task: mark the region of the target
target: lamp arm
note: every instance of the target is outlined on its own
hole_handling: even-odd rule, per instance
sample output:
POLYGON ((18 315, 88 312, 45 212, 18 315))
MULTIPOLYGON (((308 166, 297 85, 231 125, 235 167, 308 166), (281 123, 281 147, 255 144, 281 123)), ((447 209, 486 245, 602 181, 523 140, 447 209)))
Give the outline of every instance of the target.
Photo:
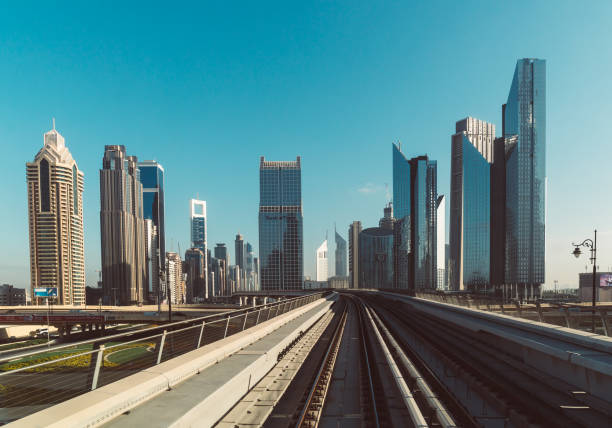
POLYGON ((572 243, 572 246, 578 247, 581 246, 592 248, 594 247, 594 242, 590 238, 586 238, 582 243, 578 244, 572 243))

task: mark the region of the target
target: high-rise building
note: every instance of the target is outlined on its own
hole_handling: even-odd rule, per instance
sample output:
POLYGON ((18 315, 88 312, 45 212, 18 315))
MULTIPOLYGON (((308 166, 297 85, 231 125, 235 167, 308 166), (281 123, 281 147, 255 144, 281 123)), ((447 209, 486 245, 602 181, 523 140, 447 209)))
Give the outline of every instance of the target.
POLYGON ((526 58, 518 60, 504 111, 503 126, 503 137, 505 138, 506 198, 505 283, 515 285, 518 293, 522 295, 539 293, 538 287, 545 282, 545 212, 546 188, 546 60, 526 58))
MULTIPOLYGON (((165 214, 164 205, 164 170, 161 164, 153 160, 138 161, 138 167, 140 171, 140 180, 142 184, 143 198, 143 216, 145 220, 150 219, 155 227, 157 235, 157 243, 155 247, 151 249, 151 253, 146 255, 149 258, 156 258, 157 269, 165 270, 165 229, 164 218, 165 214)), ((156 301, 158 297, 157 287, 159 286, 159 271, 153 275, 149 275, 149 290, 153 290, 149 297, 149 301, 156 301)), ((165 291, 162 286, 161 296, 165 296, 165 291)))
POLYGON ((349 227, 348 235, 349 237, 349 253, 348 257, 349 267, 349 288, 359 288, 359 280, 360 276, 359 269, 359 236, 362 231, 361 221, 354 221, 349 227))
POLYGON ((409 159, 404 156, 398 144, 393 144, 393 201, 396 219, 402 222, 400 232, 395 232, 402 244, 401 251, 396 241, 394 259, 400 272, 404 272, 408 278, 407 285, 403 279, 395 280, 395 286, 399 288, 407 288, 414 291, 437 288, 437 261, 436 257, 437 249, 437 211, 436 207, 437 199, 437 162, 425 156, 421 156, 409 159), (408 266, 405 265, 408 260, 408 266))
POLYGON ((335 256, 335 277, 347 277, 347 241, 334 229, 335 235, 335 241, 336 245, 335 256))
POLYGON ((328 243, 326 238, 316 251, 316 281, 327 281, 328 277, 328 243))
POLYGON ((303 281, 303 217, 301 191, 301 160, 299 155, 295 161, 267 161, 262 156, 260 160, 260 187, 259 232, 260 281, 262 290, 295 290, 302 289, 303 281))
POLYGON ((184 285, 182 263, 182 261, 179 254, 174 252, 166 252, 166 279, 171 301, 173 304, 184 303, 186 299, 186 291, 184 285))
MULTIPOLYGON (((506 140, 503 136, 494 140, 494 160, 491 166, 490 183, 491 190, 490 199, 490 220, 491 224, 490 235, 490 282, 493 287, 499 289, 505 282, 505 259, 506 219, 506 163, 505 150, 506 140)), ((511 144, 516 137, 512 137, 507 140, 511 144)), ((505 108, 505 103, 502 107, 502 118, 505 108)))
POLYGON ((239 268, 239 275, 236 279, 238 289, 244 291, 248 290, 247 278, 246 265, 246 258, 245 243, 244 238, 239 232, 235 238, 235 254, 236 264, 239 268))
POLYGON ((164 293, 160 290, 159 285, 160 268, 159 263, 159 255, 158 230, 152 219, 145 218, 144 222, 145 228, 145 247, 146 265, 147 279, 145 283, 147 286, 147 300, 152 303, 156 303, 161 300, 164 293))
POLYGON ((436 254, 437 264, 437 290, 444 290, 448 287, 445 281, 446 277, 445 273, 446 269, 445 249, 446 243, 446 217, 445 213, 446 209, 446 199, 444 195, 439 195, 437 201, 437 232, 436 244, 437 246, 436 254))
MULTIPOLYGON (((206 201, 194 199, 190 199, 190 222, 191 242, 192 248, 199 248, 204 256, 204 289, 208 290, 208 259, 207 236, 207 208, 206 201)), ((203 293, 207 295, 207 290, 203 293)))
POLYGON ((187 268, 187 273, 186 301, 189 303, 200 301, 209 297, 208 290, 206 286, 207 282, 205 280, 205 262, 206 258, 200 248, 191 248, 185 251, 185 260, 187 268))
POLYGON ((380 222, 381 226, 363 230, 359 235, 359 288, 376 289, 388 289, 393 287, 394 266, 393 253, 393 241, 394 233, 392 223, 388 222, 392 215, 392 210, 388 209, 391 205, 386 206, 384 216, 380 222))
POLYGON ((125 145, 106 145, 102 168, 100 172, 100 190, 101 210, 100 214, 101 240, 102 278, 105 300, 113 304, 129 305, 143 302, 146 288, 147 274, 145 247, 145 230, 143 214, 143 196, 136 156, 126 156, 125 145))
POLYGON ((32 162, 26 163, 30 250, 31 296, 35 287, 56 287, 58 295, 57 300, 59 304, 69 304, 80 305, 85 304, 85 280, 83 230, 83 195, 84 177, 66 146, 63 136, 56 131, 54 122, 53 129, 44 134, 43 146, 32 162))
POLYGON ((493 159, 493 144, 495 137, 495 126, 484 121, 469 117, 456 123, 456 133, 452 136, 451 175, 450 240, 450 289, 455 290, 467 290, 474 291, 487 289, 490 279, 490 219, 490 189, 491 169, 490 164, 493 159))

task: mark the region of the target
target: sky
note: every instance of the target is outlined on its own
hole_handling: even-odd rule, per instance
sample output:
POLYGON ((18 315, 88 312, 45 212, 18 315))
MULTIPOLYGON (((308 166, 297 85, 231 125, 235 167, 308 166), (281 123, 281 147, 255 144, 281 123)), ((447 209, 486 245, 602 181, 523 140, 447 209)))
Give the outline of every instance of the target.
POLYGON ((450 145, 455 122, 469 115, 496 124, 498 136, 501 132, 501 105, 506 101, 517 58, 532 57, 547 59, 547 288, 557 279, 560 286, 577 286, 578 274, 589 264, 586 256, 576 261, 571 255, 571 242, 588 238, 598 228, 598 264, 602 270, 612 266, 612 134, 608 128, 612 115, 612 28, 612 1, 538 1, 489 2, 449 1, 422 2, 157 2, 45 2, 5 4, 0 18, 0 138, 4 160, 0 169, 0 282, 29 287, 29 261, 25 167, 43 145, 43 133, 51 129, 52 117, 85 178, 84 207, 86 283, 94 286, 100 266, 99 173, 105 144, 125 144, 129 155, 160 161, 166 172, 166 249, 189 248, 189 199, 198 196, 207 201, 209 246, 225 241, 232 250, 234 237, 239 232, 258 249, 259 158, 289 160, 302 156, 305 275, 315 276, 315 250, 328 232, 332 242, 334 224, 346 236, 349 223, 359 219, 365 227, 376 226, 392 187, 391 143, 399 140, 407 157, 425 154, 438 161, 438 193, 448 194, 450 183, 450 145))

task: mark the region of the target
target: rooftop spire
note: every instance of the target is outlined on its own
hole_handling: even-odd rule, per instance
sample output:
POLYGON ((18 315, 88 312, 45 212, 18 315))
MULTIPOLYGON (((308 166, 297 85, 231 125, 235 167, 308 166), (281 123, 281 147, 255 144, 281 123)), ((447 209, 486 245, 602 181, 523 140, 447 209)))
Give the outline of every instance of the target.
POLYGON ((55 119, 53 116, 52 121, 53 130, 56 130, 55 125, 55 119))

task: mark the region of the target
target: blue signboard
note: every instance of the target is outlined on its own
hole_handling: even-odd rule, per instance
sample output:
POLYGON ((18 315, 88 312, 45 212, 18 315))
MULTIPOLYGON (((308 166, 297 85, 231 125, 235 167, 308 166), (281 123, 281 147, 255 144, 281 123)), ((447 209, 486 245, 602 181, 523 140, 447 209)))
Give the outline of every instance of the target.
POLYGON ((35 288, 34 291, 35 297, 57 297, 57 288, 55 287, 48 287, 46 288, 35 288))

